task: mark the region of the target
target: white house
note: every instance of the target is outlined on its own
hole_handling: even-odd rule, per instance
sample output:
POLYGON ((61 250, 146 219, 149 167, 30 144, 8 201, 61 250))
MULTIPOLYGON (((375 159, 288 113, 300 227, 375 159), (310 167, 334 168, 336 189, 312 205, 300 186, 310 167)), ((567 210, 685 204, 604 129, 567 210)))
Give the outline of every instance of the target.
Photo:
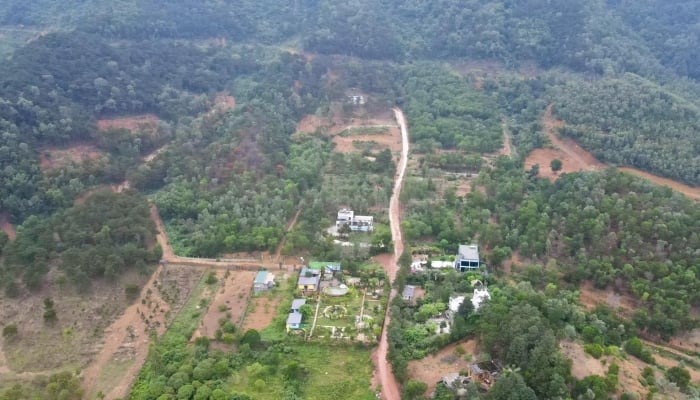
POLYGON ((346 209, 342 209, 338 211, 336 222, 336 228, 339 228, 344 225, 348 225, 352 231, 369 232, 373 231, 374 227, 373 216, 363 216, 355 215, 353 210, 346 209))

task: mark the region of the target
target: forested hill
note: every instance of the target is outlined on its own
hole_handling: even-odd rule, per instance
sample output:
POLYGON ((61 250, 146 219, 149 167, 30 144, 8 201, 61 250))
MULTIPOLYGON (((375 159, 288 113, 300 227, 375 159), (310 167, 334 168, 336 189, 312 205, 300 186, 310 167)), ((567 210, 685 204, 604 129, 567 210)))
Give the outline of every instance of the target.
POLYGON ((224 37, 232 40, 277 43, 292 39, 309 51, 323 53, 340 53, 367 58, 405 60, 416 58, 461 58, 498 60, 511 65, 533 60, 542 67, 563 66, 574 70, 598 73, 623 72, 660 76, 667 72, 694 78, 700 77, 698 35, 698 6, 696 2, 685 0, 610 0, 606 1, 532 0, 509 1, 487 0, 462 1, 458 0, 412 1, 382 0, 353 0, 342 2, 327 0, 241 0, 224 2, 187 0, 177 1, 156 0, 147 2, 94 0, 60 2, 53 0, 24 1, 8 0, 0 8, 0 23, 6 25, 74 27, 115 39, 192 38, 224 37))

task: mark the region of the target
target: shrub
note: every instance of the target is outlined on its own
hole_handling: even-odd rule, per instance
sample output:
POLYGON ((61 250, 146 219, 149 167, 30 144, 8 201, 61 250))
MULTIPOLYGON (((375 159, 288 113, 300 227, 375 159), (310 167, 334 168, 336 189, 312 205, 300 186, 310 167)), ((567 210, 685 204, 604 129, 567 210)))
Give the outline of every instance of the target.
POLYGON ((10 339, 16 336, 18 332, 18 327, 14 324, 9 324, 5 326, 4 325, 2 334, 5 339, 10 339))
POLYGON ((678 385, 679 388, 684 391, 687 390, 688 386, 690 382, 690 375, 688 370, 680 366, 676 366, 668 369, 666 373, 666 378, 670 381, 678 385))
POLYGON ((602 346, 596 343, 594 344, 588 344, 584 345, 584 351, 589 354, 593 357, 597 359, 599 359, 603 354, 604 350, 602 346))
POLYGON ((127 299, 127 300, 131 301, 135 300, 138 297, 139 293, 139 286, 135 284, 127 284, 125 287, 125 295, 127 299))
POLYGON ((626 352, 640 359, 641 360, 650 364, 654 364, 655 361, 649 349, 645 347, 639 339, 635 337, 630 339, 626 343, 625 341, 624 349, 626 352))

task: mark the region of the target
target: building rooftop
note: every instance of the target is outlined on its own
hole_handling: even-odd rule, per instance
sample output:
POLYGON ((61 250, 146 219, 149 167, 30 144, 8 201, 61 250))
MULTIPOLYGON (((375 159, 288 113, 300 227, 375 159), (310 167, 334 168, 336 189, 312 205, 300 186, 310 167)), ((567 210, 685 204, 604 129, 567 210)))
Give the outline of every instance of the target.
POLYGON ((346 209, 342 209, 338 211, 337 218, 338 221, 348 221, 352 220, 354 215, 354 211, 352 210, 346 209))
POLYGON ((487 288, 482 289, 476 288, 474 291, 473 297, 472 297, 471 301, 474 307, 474 310, 478 310, 481 305, 485 300, 489 300, 491 298, 487 288))
POLYGON ((458 255, 463 259, 474 260, 479 260, 479 253, 478 246, 472 244, 470 245, 459 245, 458 251, 458 255))
POLYGON ((306 299, 294 299, 292 302, 291 309, 296 310, 300 309, 300 307, 306 304, 306 299))
POLYGON ((415 286, 411 285, 406 285, 403 290, 402 295, 402 297, 408 297, 413 298, 414 296, 415 290, 415 286))
POLYGON ((302 320, 302 314, 294 312, 295 313, 290 313, 287 319, 287 324, 291 325, 292 324, 300 324, 302 320))
POLYGON ((459 308, 463 302, 465 298, 465 296, 458 296, 454 297, 450 297, 449 300, 449 308, 452 312, 456 312, 455 313, 459 311, 459 308))
POLYGON ((308 268, 310 269, 319 270, 330 267, 333 270, 340 270, 340 263, 338 262, 315 261, 314 261, 310 262, 309 263, 308 268))
POLYGON ((264 284, 268 281, 267 280, 268 271, 259 271, 256 276, 254 283, 259 284, 264 284))
POLYGON ((309 285, 311 284, 318 285, 320 279, 320 275, 313 275, 315 276, 308 277, 304 276, 300 276, 298 283, 300 285, 309 285))

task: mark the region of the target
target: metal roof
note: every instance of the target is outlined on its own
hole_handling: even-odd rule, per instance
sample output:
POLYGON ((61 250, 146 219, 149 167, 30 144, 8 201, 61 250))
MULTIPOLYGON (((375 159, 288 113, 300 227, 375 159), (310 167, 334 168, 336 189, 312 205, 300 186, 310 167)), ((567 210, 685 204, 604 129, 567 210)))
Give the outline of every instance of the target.
POLYGON ((300 308, 302 306, 306 304, 306 299, 294 299, 292 302, 291 309, 296 310, 300 308))
POLYGON ((254 283, 259 284, 265 284, 268 272, 266 271, 259 271, 256 276, 254 283))
POLYGON ((287 324, 300 324, 302 320, 302 314, 298 313, 294 312, 296 313, 290 313, 287 320, 287 324))
POLYGON ((478 245, 459 245, 458 252, 458 256, 461 256, 462 259, 475 260, 479 260, 479 254, 478 245))

